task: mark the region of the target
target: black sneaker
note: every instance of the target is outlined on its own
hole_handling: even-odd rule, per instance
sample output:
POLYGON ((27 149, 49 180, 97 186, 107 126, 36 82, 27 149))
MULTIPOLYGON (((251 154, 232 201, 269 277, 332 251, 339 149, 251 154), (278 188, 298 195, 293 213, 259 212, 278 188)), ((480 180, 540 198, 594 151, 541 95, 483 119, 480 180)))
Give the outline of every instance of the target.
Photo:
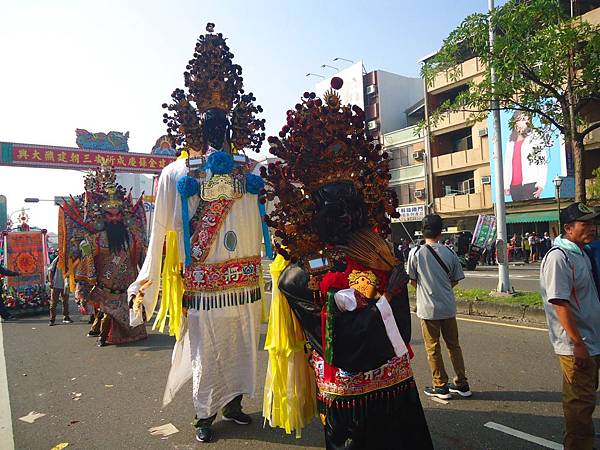
POLYGON ((98 332, 90 331, 87 333, 87 337, 91 337, 90 338, 94 337, 98 337, 100 333, 98 332))
POLYGON ((452 398, 452 395, 450 394, 448 386, 447 385, 445 386, 436 388, 432 387, 427 387, 424 389, 424 393, 429 396, 447 400, 452 398))
POLYGON ((55 321, 54 320, 50 320, 48 324, 48 326, 53 326, 55 325, 55 321))
POLYGON ((223 416, 223 420, 226 421, 232 421, 240 425, 248 425, 252 423, 252 418, 248 415, 240 411, 240 412, 234 414, 230 416, 223 416))
POLYGON ((468 384, 466 384, 462 386, 458 386, 452 383, 448 384, 448 389, 450 392, 458 394, 463 397, 470 397, 472 396, 472 392, 471 392, 468 384))
POLYGON ((62 321, 62 323, 66 324, 70 324, 74 322, 73 321, 69 316, 65 316, 62 321))
POLYGON ((206 427, 201 427, 197 429, 196 434, 196 440, 200 442, 211 442, 213 435, 212 430, 210 426, 206 427))
POLYGON ((108 345, 108 344, 105 339, 99 339, 97 342, 97 346, 100 347, 104 347, 108 345))

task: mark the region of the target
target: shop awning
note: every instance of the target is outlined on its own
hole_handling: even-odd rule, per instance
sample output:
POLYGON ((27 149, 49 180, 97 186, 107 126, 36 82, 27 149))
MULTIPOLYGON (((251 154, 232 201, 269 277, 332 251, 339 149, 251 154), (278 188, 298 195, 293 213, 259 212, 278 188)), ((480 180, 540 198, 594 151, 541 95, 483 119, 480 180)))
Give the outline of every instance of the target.
POLYGON ((506 219, 506 223, 510 224, 517 223, 550 222, 558 222, 558 211, 554 210, 555 211, 540 211, 523 213, 519 213, 507 214, 506 219))

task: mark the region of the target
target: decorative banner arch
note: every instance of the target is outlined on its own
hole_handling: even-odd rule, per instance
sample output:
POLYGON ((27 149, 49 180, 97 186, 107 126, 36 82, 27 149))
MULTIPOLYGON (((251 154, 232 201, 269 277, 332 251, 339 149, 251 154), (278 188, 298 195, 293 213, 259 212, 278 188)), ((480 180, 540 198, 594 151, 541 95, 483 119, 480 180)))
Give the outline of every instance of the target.
POLYGON ((158 155, 139 153, 91 150, 72 147, 63 147, 5 142, 0 142, 1 151, 0 160, 0 166, 85 170, 94 168, 104 163, 113 166, 116 172, 136 173, 159 174, 166 165, 175 160, 174 156, 158 155))

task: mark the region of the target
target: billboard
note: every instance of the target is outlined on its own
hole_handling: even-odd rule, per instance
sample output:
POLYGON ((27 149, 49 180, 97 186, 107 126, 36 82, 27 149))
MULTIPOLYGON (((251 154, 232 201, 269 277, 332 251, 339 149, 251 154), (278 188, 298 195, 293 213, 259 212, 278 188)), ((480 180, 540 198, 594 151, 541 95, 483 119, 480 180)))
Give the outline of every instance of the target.
POLYGON ((362 109, 364 109, 364 95, 363 72, 363 65, 361 60, 342 70, 328 78, 321 81, 315 85, 315 92, 318 97, 323 97, 324 93, 332 88, 330 84, 333 77, 338 77, 344 81, 342 88, 337 91, 341 98, 342 104, 350 104, 359 106, 362 109))
MULTIPOLYGON (((555 198, 555 186, 553 180, 556 176, 566 177, 563 181, 561 188, 561 197, 572 197, 574 192, 574 179, 568 165, 573 163, 566 153, 563 136, 555 129, 545 127, 543 131, 539 118, 531 118, 526 112, 503 110, 500 112, 501 124, 501 136, 504 184, 503 188, 506 202, 524 201, 538 199, 555 198)), ((490 157, 492 184, 496 184, 496 174, 493 160, 494 150, 494 134, 493 117, 491 113, 488 117, 488 138, 490 157)), ((496 201, 494 190, 493 201, 496 201)))

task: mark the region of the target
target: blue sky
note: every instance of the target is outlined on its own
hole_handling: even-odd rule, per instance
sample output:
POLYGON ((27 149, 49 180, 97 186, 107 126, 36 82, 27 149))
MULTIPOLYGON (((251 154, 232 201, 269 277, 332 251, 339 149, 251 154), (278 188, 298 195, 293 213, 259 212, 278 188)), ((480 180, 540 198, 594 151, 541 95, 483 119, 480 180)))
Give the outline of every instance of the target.
MULTIPOLYGON (((0 80, 0 141, 75 146, 75 128, 84 128, 93 131, 130 131, 129 147, 134 152, 149 152, 156 139, 165 132, 161 104, 169 99, 173 88, 183 87, 183 70, 192 53, 196 39, 209 20, 227 37, 237 63, 242 66, 246 89, 253 92, 264 109, 268 134, 275 134, 283 123, 286 110, 295 104, 302 92, 312 89, 318 78, 304 76, 308 71, 331 75, 332 69, 320 69, 324 63, 343 68, 347 63, 333 63, 332 58, 362 59, 367 70, 382 69, 408 76, 418 76, 420 58, 436 50, 445 36, 468 14, 487 9, 487 0, 369 1, 301 1, 183 0, 159 1, 155 0, 47 1, 21 0, 17 2, 4 2, 0 19, 0 60, 2 64, 0 80)), ((0 168, 0 193, 8 196, 9 212, 21 207, 24 197, 48 198, 82 191, 82 176, 79 172, 35 169, 0 168)), ((31 224, 56 230, 56 207, 41 203, 31 207, 31 224)))

